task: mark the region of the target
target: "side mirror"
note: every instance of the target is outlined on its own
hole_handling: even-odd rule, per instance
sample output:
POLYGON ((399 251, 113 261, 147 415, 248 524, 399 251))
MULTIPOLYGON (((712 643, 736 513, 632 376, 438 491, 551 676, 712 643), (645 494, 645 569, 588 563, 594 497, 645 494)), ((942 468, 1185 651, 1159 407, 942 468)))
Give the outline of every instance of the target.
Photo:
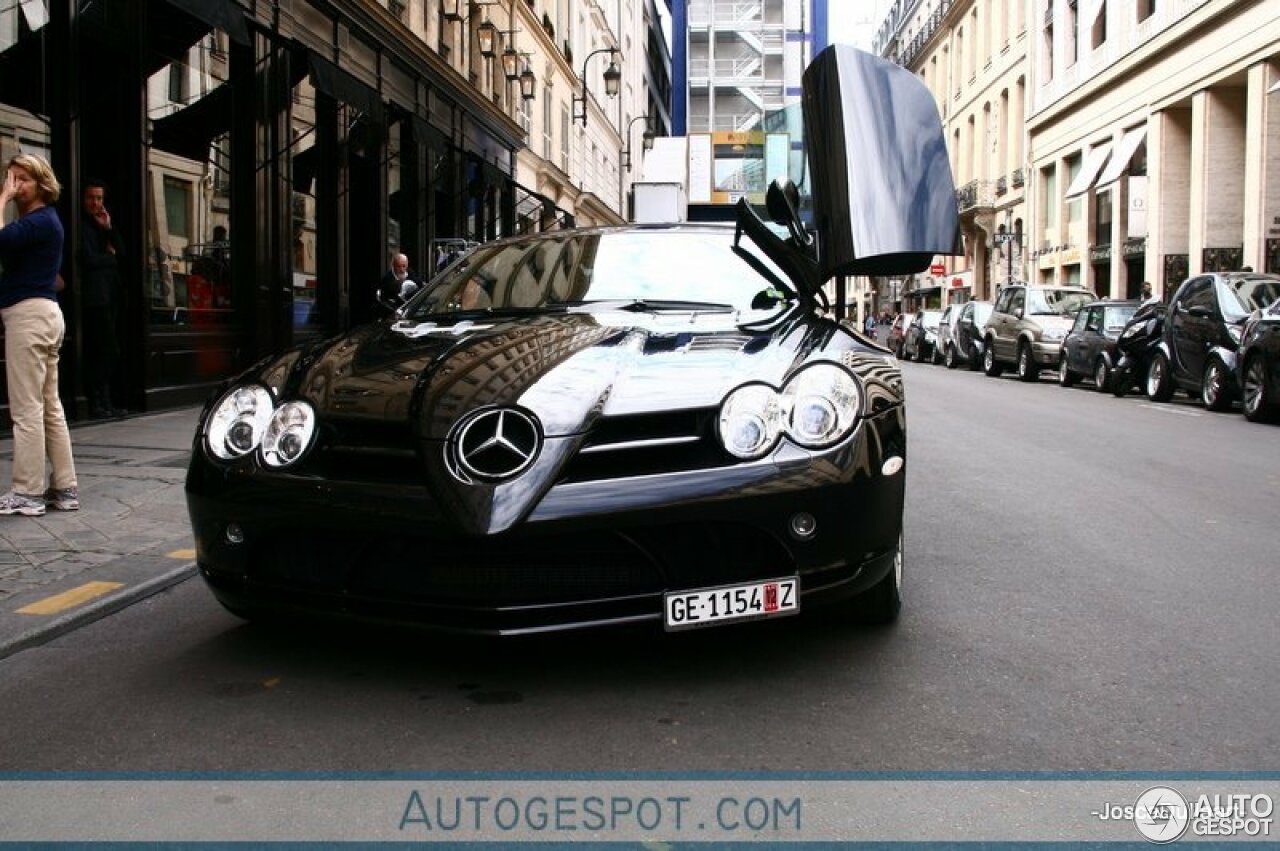
POLYGON ((799 212, 800 202, 799 190, 791 179, 779 178, 771 182, 766 194, 766 209, 772 221, 786 228, 797 246, 808 247, 811 242, 810 235, 806 231, 799 212))
POLYGON ((1018 308, 1013 311, 1013 315, 1019 320, 1025 317, 1024 316, 1025 312, 1023 308, 1018 308))

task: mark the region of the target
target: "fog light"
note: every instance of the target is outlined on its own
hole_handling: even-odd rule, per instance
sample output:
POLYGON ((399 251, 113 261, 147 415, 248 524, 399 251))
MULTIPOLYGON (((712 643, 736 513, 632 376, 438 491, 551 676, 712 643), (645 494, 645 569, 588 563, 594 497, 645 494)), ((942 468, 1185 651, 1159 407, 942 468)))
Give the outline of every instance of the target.
POLYGON ((882 474, 886 476, 892 476, 898 473, 903 468, 904 460, 899 456, 892 456, 885 461, 882 466, 882 474))
POLYGON ((816 533, 816 518, 812 515, 806 512, 801 512, 796 514, 791 518, 790 525, 790 531, 795 538, 802 540, 807 540, 813 537, 816 533))
POLYGON ((225 539, 230 544, 237 545, 243 543, 245 539, 243 529, 236 523, 230 523, 225 530, 225 539))

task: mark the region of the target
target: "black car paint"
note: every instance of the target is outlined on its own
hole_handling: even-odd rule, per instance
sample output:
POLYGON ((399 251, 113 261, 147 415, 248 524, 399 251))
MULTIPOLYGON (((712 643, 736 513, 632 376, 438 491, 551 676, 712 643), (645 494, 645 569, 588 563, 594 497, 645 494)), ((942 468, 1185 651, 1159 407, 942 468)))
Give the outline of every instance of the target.
POLYGON ((1250 419, 1261 422, 1274 422, 1280 419, 1280 299, 1265 310, 1256 312, 1246 321, 1239 353, 1239 369, 1237 380, 1246 396, 1245 414, 1250 419), (1257 385, 1250 387, 1246 382, 1247 373, 1251 369, 1255 370, 1253 378, 1257 385), (1262 393, 1260 398, 1248 398, 1249 391, 1262 393))
POLYGON ((1108 373, 1114 368, 1117 360, 1116 343, 1125 324, 1107 326, 1108 310, 1115 315, 1122 315, 1126 323, 1140 304, 1136 301, 1116 301, 1102 300, 1085 305, 1080 311, 1072 328, 1062 342, 1062 356, 1071 375, 1093 377, 1097 371, 1097 365, 1100 358, 1108 373))

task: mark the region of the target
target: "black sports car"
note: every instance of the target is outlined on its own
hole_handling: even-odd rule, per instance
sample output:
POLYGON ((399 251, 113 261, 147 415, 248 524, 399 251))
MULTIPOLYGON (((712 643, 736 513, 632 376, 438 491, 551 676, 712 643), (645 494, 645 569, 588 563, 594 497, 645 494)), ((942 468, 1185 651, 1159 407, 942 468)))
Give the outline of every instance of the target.
POLYGON ((849 188, 814 200, 816 238, 799 223, 795 193, 776 183, 768 197, 777 230, 741 202, 736 226, 637 226, 561 231, 489 243, 453 264, 389 319, 278 357, 231 382, 203 411, 186 487, 201 574, 226 608, 249 617, 294 610, 393 620, 473 632, 516 633, 630 622, 657 622, 671 630, 794 613, 816 602, 843 600, 862 621, 890 622, 900 607, 906 432, 901 375, 886 351, 827 317, 820 286, 833 274, 902 273, 958 248, 954 192, 933 100, 911 74, 849 47, 826 50, 806 73, 805 117, 814 184, 849 188), (894 115, 897 123, 877 129, 852 116, 894 115), (854 164, 877 170, 876 182, 855 181, 854 164))

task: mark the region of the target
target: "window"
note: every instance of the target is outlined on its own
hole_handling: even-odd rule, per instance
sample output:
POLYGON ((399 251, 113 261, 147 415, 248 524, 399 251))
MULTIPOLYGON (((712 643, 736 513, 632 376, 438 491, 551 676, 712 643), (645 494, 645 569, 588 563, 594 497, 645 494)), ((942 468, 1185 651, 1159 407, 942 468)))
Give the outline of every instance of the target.
MULTIPOLYGON (((1080 153, 1075 153, 1065 163, 1067 172, 1065 179, 1068 186, 1072 185, 1079 174, 1082 167, 1083 158, 1080 153)), ((1079 221, 1082 205, 1081 200, 1082 196, 1077 196, 1066 201, 1068 223, 1074 223, 1079 221)))
POLYGON ((1107 5, 1106 0, 1101 0, 1100 6, 1098 10, 1093 24, 1091 36, 1091 46, 1095 49, 1101 46, 1107 40, 1107 5))
POLYGON ((190 226, 191 216, 192 183, 168 175, 164 179, 164 194, 167 230, 170 235, 188 240, 192 239, 190 226))
POLYGON ((1095 235, 1094 244, 1099 245, 1109 245, 1112 241, 1112 199, 1110 190, 1104 190, 1097 193, 1095 197, 1095 235))
POLYGON ((562 106, 561 115, 561 147, 560 152, 561 168, 568 173, 569 170, 571 130, 572 120, 570 111, 567 106, 562 106))
POLYGON ((1051 21, 1045 27, 1043 32, 1042 45, 1041 75, 1044 82, 1052 80, 1054 73, 1054 29, 1051 21))
POLYGON ((175 104, 186 104, 188 99, 187 74, 187 69, 185 65, 179 62, 169 64, 168 85, 168 100, 175 104))
POLYGON ((543 140, 543 159, 549 162, 553 162, 553 103, 551 86, 544 87, 542 124, 543 140))
POLYGON ((1155 14, 1157 7, 1157 0, 1137 0, 1137 19, 1139 23, 1143 21, 1155 14))
POLYGON ((1043 188, 1041 207, 1041 215, 1046 229, 1055 227, 1057 223, 1057 215, 1058 202, 1056 184, 1056 169, 1053 165, 1041 170, 1041 184, 1043 188))
POLYGON ((1079 37, 1078 0, 1068 0, 1066 12, 1067 16, 1066 35, 1066 42, 1064 54, 1064 65, 1070 68, 1077 61, 1079 45, 1079 37))

